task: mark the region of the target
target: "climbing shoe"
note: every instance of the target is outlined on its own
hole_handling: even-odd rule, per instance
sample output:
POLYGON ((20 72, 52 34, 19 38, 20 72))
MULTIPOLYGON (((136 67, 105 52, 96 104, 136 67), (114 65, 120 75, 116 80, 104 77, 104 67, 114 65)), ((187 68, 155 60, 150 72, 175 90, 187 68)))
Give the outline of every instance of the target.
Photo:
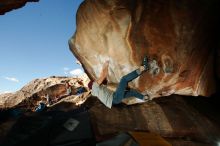
POLYGON ((145 70, 149 70, 148 61, 148 59, 146 55, 143 60, 142 65, 143 65, 145 70))

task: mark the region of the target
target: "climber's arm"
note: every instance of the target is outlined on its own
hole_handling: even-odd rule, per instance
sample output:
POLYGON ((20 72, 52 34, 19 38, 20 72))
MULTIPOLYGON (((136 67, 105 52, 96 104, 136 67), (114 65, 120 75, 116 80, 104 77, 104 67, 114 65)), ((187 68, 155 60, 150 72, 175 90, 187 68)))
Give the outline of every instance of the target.
POLYGON ((107 77, 108 73, 108 71, 109 61, 106 61, 103 66, 102 71, 99 78, 98 78, 96 82, 97 82, 100 86, 107 77))

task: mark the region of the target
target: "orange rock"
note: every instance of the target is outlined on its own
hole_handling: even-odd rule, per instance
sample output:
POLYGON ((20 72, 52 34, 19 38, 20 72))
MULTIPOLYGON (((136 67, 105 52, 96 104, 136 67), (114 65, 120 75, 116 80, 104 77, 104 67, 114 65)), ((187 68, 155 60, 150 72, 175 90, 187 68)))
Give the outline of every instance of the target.
POLYGON ((139 78, 130 83, 130 86, 137 89, 142 92, 148 93, 152 97, 158 97, 173 94, 199 96, 197 95, 208 96, 215 92, 215 86, 213 68, 213 48, 215 29, 214 22, 216 19, 216 13, 215 1, 201 2, 198 0, 194 1, 186 0, 181 1, 161 0, 156 1, 154 0, 141 1, 127 0, 86 0, 81 5, 77 13, 77 30, 74 35, 69 41, 70 49, 80 62, 91 79, 97 79, 101 71, 101 67, 106 60, 110 60, 108 80, 111 83, 118 84, 122 76, 137 68, 141 63, 145 55, 156 60, 159 67, 158 72, 145 73, 139 78))

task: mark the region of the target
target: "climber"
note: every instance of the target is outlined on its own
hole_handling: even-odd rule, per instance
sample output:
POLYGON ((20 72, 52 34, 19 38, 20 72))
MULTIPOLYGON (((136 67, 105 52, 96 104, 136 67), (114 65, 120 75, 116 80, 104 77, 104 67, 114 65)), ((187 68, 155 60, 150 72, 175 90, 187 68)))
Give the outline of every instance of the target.
POLYGON ((102 71, 100 76, 97 81, 90 81, 88 85, 88 88, 91 89, 91 93, 93 96, 97 96, 101 102, 107 106, 109 108, 111 108, 112 104, 117 104, 121 102, 122 100, 122 99, 130 97, 136 97, 143 100, 147 101, 151 99, 146 95, 143 95, 134 89, 126 90, 128 82, 129 82, 141 75, 144 72, 148 70, 149 70, 147 57, 144 57, 144 59, 142 65, 137 69, 126 75, 122 77, 118 86, 115 92, 114 92, 110 90, 104 85, 103 86, 103 82, 106 78, 108 73, 108 69, 109 61, 107 61, 104 63, 102 71))

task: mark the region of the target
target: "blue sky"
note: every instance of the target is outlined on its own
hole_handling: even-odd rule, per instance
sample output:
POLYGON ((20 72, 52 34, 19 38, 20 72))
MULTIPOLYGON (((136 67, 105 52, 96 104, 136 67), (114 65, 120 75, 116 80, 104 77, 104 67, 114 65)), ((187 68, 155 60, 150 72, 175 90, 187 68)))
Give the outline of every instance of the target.
POLYGON ((75 23, 76 19, 75 18, 76 12, 80 4, 84 0, 41 0, 37 3, 27 3, 25 7, 9 12, 2 16, 0 16, 0 93, 7 91, 14 91, 18 90, 33 79, 52 76, 52 75, 61 76, 71 76, 75 71, 79 71, 82 67, 76 63, 76 59, 69 50, 68 41, 70 37, 74 34, 76 28, 75 23))

